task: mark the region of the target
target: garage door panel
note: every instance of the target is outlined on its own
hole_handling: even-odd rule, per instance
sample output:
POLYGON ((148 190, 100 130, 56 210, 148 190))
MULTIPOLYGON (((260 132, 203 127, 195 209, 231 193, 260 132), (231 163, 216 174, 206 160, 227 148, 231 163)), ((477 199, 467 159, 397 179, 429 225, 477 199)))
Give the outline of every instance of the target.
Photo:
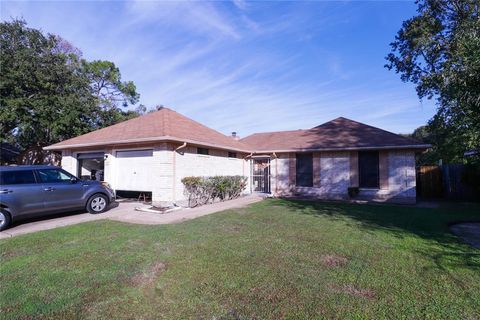
POLYGON ((151 172, 154 163, 153 150, 151 149, 147 149, 145 150, 133 150, 117 151, 116 155, 117 169, 117 182, 115 186, 117 190, 146 191, 152 191, 153 187, 153 180, 151 177, 151 172))

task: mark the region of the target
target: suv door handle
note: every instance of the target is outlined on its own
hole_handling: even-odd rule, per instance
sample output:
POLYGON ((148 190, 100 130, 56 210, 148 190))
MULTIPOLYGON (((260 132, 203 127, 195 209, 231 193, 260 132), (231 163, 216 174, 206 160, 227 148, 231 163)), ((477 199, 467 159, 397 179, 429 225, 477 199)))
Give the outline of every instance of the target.
POLYGON ((46 191, 54 191, 55 189, 56 188, 48 187, 43 189, 46 191))
POLYGON ((0 190, 0 194, 5 194, 14 192, 12 191, 14 190, 3 189, 4 190, 0 190))

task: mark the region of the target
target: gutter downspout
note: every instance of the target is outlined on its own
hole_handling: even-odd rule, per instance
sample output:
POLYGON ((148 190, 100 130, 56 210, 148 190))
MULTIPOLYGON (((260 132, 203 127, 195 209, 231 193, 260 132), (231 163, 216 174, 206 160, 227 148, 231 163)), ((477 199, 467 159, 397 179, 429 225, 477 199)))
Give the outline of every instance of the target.
POLYGON ((185 148, 187 145, 187 143, 185 142, 180 146, 178 147, 173 150, 173 155, 172 164, 173 168, 172 173, 173 177, 172 186, 172 200, 175 205, 176 199, 176 153, 181 149, 185 148))

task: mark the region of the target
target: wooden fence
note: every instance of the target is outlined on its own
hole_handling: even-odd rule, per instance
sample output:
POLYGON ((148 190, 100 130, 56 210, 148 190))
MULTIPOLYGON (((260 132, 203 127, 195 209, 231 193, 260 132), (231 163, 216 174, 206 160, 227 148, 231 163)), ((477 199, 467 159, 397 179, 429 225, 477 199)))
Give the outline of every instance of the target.
POLYGON ((440 166, 421 166, 417 168, 417 196, 424 198, 440 198, 443 196, 442 185, 442 172, 440 166))
POLYGON ((449 164, 440 166, 421 166, 417 168, 417 196, 424 198, 443 198, 451 200, 472 201, 480 201, 480 174, 479 169, 461 164, 449 164))

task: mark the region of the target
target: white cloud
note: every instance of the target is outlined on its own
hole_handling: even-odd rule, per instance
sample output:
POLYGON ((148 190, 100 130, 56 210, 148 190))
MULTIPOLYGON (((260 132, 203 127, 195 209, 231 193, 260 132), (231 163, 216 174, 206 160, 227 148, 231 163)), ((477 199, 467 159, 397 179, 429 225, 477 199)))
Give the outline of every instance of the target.
POLYGON ((241 10, 245 10, 247 8, 247 4, 245 0, 233 0, 234 5, 239 9, 241 10))
POLYGON ((127 2, 127 7, 133 18, 132 22, 137 23, 143 23, 147 21, 159 22, 166 25, 176 28, 184 29, 194 33, 201 33, 210 37, 227 36, 235 39, 239 39, 240 35, 233 23, 219 10, 211 3, 207 2, 180 2, 140 1, 127 2))

